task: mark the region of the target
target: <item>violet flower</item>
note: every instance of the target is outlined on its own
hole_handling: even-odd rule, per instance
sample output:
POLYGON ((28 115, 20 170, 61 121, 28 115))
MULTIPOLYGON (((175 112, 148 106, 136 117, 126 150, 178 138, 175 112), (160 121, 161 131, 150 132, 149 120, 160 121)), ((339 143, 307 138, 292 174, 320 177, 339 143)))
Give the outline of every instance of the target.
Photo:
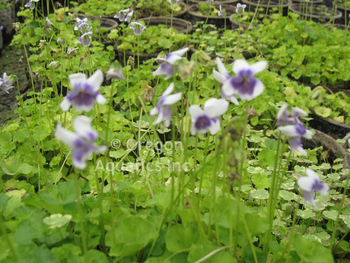
POLYGON ((310 202, 315 208, 316 206, 314 194, 315 191, 321 194, 322 195, 327 195, 327 194, 330 189, 330 188, 327 183, 320 182, 318 174, 314 171, 306 167, 306 171, 307 177, 300 177, 297 182, 298 186, 303 190, 303 194, 305 201, 306 202, 310 202))
POLYGON ((141 34, 146 27, 141 24, 137 22, 131 22, 129 26, 129 27, 133 29, 135 35, 141 35, 141 34))
POLYGON ((49 34, 52 26, 52 22, 47 18, 49 17, 46 17, 46 22, 44 26, 44 30, 46 34, 49 34))
POLYGON ((177 5, 179 1, 180 0, 168 0, 169 3, 173 5, 177 5))
POLYGON ((68 93, 68 94, 61 103, 60 106, 63 111, 68 111, 70 107, 71 103, 75 109, 79 111, 83 111, 88 112, 92 109, 94 105, 94 101, 100 104, 105 104, 106 100, 98 91, 103 81, 103 74, 101 70, 97 70, 88 80, 86 75, 82 73, 78 73, 69 75, 69 79, 73 90, 68 93))
POLYGON ((92 153, 95 152, 101 153, 107 150, 107 146, 97 146, 93 143, 97 140, 98 136, 97 132, 92 129, 91 124, 91 119, 85 116, 77 116, 73 122, 73 126, 75 133, 66 129, 62 128, 61 123, 57 124, 55 133, 55 137, 57 138, 70 147, 72 151, 73 166, 77 168, 82 170, 86 168, 86 161, 92 157, 92 153))
POLYGON ((119 61, 114 61, 111 65, 106 75, 107 80, 111 79, 111 78, 124 80, 125 78, 123 73, 123 69, 119 61))
POLYGON ((14 87, 12 85, 14 80, 14 79, 12 75, 9 76, 8 77, 6 71, 5 73, 4 71, 2 79, 0 76, 0 85, 3 91, 7 93, 9 93, 8 90, 14 87))
MULTIPOLYGON (((162 75, 164 75, 165 73, 166 77, 165 80, 169 79, 174 73, 174 64, 187 52, 189 48, 185 48, 169 53, 165 60, 161 64, 155 72, 153 72, 153 76, 162 75)), ((175 69, 175 73, 177 70, 178 69, 175 69)))
POLYGON ((133 10, 130 11, 129 7, 128 9, 121 10, 113 17, 119 19, 121 23, 122 22, 124 21, 130 23, 133 13, 133 10))
POLYGON ((181 99, 182 93, 178 93, 170 95, 170 93, 172 93, 174 89, 174 83, 171 83, 161 96, 155 108, 153 108, 150 112, 150 116, 154 116, 154 115, 158 114, 158 118, 157 119, 153 124, 154 125, 158 124, 163 121, 165 122, 165 126, 169 126, 170 124, 172 112, 171 111, 171 105, 175 104, 177 102, 181 99))
POLYGON ((191 134, 194 135, 197 133, 206 133, 208 129, 212 135, 217 133, 220 129, 220 121, 219 116, 223 114, 227 111, 229 104, 226 100, 222 99, 211 98, 205 102, 203 111, 198 105, 191 105, 189 108, 189 112, 191 116, 192 124, 191 130, 191 134))
POLYGON ((79 29, 80 25, 84 23, 87 23, 88 18, 87 20, 87 18, 81 19, 80 20, 77 16, 76 21, 79 23, 75 25, 74 29, 75 31, 79 29))
POLYGON ((279 111, 277 115, 277 121, 276 125, 278 126, 283 125, 295 125, 299 122, 300 122, 298 118, 301 116, 303 116, 307 115, 307 113, 301 109, 297 107, 293 107, 288 105, 289 104, 284 104, 279 111))
POLYGON ((222 98, 225 99, 231 100, 235 105, 239 105, 239 103, 235 95, 235 94, 228 96, 223 92, 223 84, 231 79, 231 77, 227 70, 226 69, 220 58, 218 58, 216 59, 219 72, 214 69, 213 72, 214 77, 221 85, 220 93, 222 98))
POLYGON ((90 46, 91 42, 91 36, 92 32, 85 32, 87 33, 83 33, 80 38, 76 41, 76 43, 80 43, 81 44, 85 47, 86 47, 90 46))
POLYGON ((35 7, 35 6, 34 2, 38 2, 40 0, 31 0, 25 4, 24 7, 27 7, 31 9, 32 11, 35 7))
POLYGON ((226 96, 230 96, 234 94, 238 94, 241 99, 250 101, 261 94, 264 90, 264 86, 262 82, 258 79, 254 78, 254 75, 264 70, 267 65, 267 61, 261 61, 256 63, 250 66, 246 61, 241 59, 237 59, 233 65, 233 71, 236 75, 236 77, 231 78, 223 84, 223 91, 226 96))
POLYGON ((224 11, 223 13, 222 9, 220 4, 220 10, 218 12, 218 16, 223 17, 224 17, 224 11))
POLYGON ((3 30, 3 26, 1 24, 0 29, 1 30, 3 30))
POLYGON ((238 15, 242 15, 244 12, 244 8, 245 10, 246 6, 244 3, 242 6, 239 2, 236 7, 236 11, 238 15))

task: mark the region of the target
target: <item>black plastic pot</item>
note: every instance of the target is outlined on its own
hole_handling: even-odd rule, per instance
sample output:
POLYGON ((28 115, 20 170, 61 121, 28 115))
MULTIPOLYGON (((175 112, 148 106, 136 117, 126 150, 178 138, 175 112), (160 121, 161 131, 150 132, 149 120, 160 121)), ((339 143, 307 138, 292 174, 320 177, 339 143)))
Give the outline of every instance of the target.
POLYGON ((13 2, 12 3, 12 6, 5 9, 1 9, 0 12, 0 25, 4 26, 3 27, 2 34, 3 41, 3 44, 9 44, 12 40, 13 37, 15 33, 15 30, 13 29, 13 25, 16 21, 15 6, 15 0, 4 0, 9 3, 13 2))
POLYGON ((320 5, 312 5, 312 12, 310 11, 311 9, 311 4, 305 3, 298 4, 296 2, 295 4, 291 4, 289 7, 290 10, 295 13, 300 15, 299 19, 305 19, 305 18, 309 20, 312 19, 313 21, 323 23, 323 24, 328 23, 331 21, 335 21, 337 24, 342 15, 341 11, 336 10, 336 12, 334 12, 332 16, 330 15, 324 16, 326 15, 320 14, 318 8, 322 8, 327 12, 332 14, 332 9, 328 7, 320 5))
MULTIPOLYGON (((134 53, 130 51, 126 51, 119 49, 117 49, 118 56, 118 60, 124 67, 124 52, 125 54, 125 58, 126 64, 130 56, 134 58, 134 67, 137 68, 138 66, 138 57, 137 53, 134 53)), ((152 58, 156 58, 158 55, 158 53, 149 53, 151 54, 143 53, 139 53, 139 59, 140 65, 144 64, 142 63, 152 58)))
POLYGON ((339 5, 335 4, 334 0, 333 2, 333 6, 334 4, 341 13, 342 11, 342 18, 340 18, 337 22, 344 25, 346 24, 347 25, 349 21, 349 19, 350 9, 348 8, 343 7, 339 5))
MULTIPOLYGON (((266 9, 267 11, 268 9, 267 14, 277 13, 280 11, 276 10, 278 11, 272 10, 276 8, 278 9, 281 7, 280 4, 279 0, 261 0, 260 3, 256 0, 243 0, 243 3, 247 5, 246 10, 249 11, 255 11, 256 8, 262 8, 262 10, 260 13, 266 14, 266 9)), ((282 12, 284 16, 287 16, 288 12, 288 0, 283 0, 282 9, 283 9, 282 12)))
MULTIPOLYGON (((190 6, 188 12, 190 16, 191 23, 194 25, 197 22, 205 22, 208 24, 212 24, 214 25, 218 28, 225 28, 225 19, 226 21, 226 28, 230 28, 231 27, 231 23, 229 19, 230 16, 235 12, 236 12, 236 7, 232 5, 221 5, 222 8, 226 10, 226 16, 225 18, 217 16, 210 16, 202 15, 197 13, 199 10, 199 6, 200 5, 196 4, 190 6)), ((214 3, 214 7, 219 10, 220 6, 220 5, 214 3)))

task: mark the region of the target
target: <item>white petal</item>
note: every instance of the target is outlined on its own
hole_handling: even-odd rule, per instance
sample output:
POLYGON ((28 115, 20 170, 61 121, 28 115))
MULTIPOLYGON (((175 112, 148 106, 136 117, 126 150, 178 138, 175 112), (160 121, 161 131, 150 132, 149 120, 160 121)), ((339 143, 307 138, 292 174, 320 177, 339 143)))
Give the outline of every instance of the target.
POLYGON ((174 88, 174 83, 172 82, 164 92, 163 91, 162 97, 165 96, 167 96, 173 92, 174 88))
POLYGON ((197 131, 195 127, 195 123, 192 123, 191 130, 191 135, 195 135, 197 131))
POLYGON ((239 105, 239 103, 236 97, 236 96, 233 95, 231 96, 230 97, 231 102, 235 104, 235 105, 239 105))
POLYGON ((175 93, 177 94, 170 95, 166 97, 165 98, 163 104, 164 105, 172 105, 179 101, 181 98, 182 94, 181 92, 179 93, 175 93))
POLYGON ((306 133, 302 136, 305 137, 307 139, 312 139, 313 133, 311 131, 307 130, 306 129, 306 133))
POLYGON ((267 62, 265 61, 260 61, 250 66, 250 68, 252 71, 254 75, 264 70, 267 66, 267 62))
POLYGON ((77 134, 83 137, 92 141, 94 141, 96 140, 98 136, 97 132, 93 130, 91 124, 91 120, 89 117, 83 116, 79 116, 75 118, 73 122, 73 127, 77 134))
POLYGON ((153 76, 162 75, 167 74, 167 72, 163 71, 161 65, 157 68, 157 70, 153 72, 153 76))
POLYGON ((174 51, 170 53, 181 57, 190 49, 187 47, 176 51, 174 51))
POLYGON ((222 87, 222 89, 224 93, 226 96, 230 96, 236 93, 234 88, 231 84, 231 83, 230 79, 227 79, 224 83, 222 87))
POLYGON ((225 67, 220 58, 216 57, 218 58, 216 59, 219 72, 223 75, 228 75, 228 72, 225 67))
POLYGON ((304 156, 307 156, 308 154, 306 150, 301 146, 300 145, 296 147, 295 150, 296 150, 301 154, 304 156))
POLYGON ((296 131, 295 125, 286 125, 288 126, 278 127, 278 129, 285 135, 291 137, 297 137, 299 136, 296 131))
POLYGON ((309 177, 300 177, 297 182, 298 185, 302 190, 310 192, 313 191, 312 187, 315 182, 314 179, 313 179, 309 177))
POLYGON ((220 116, 226 112, 228 108, 229 104, 225 99, 218 99, 212 98, 208 100, 207 100, 204 105, 204 113, 212 118, 220 116))
POLYGON ((300 116, 306 116, 307 114, 308 113, 298 107, 293 107, 294 112, 298 113, 300 116))
POLYGON ((61 102, 60 106, 63 111, 68 111, 70 107, 71 103, 68 99, 68 98, 65 97, 63 101, 61 102))
POLYGON ((66 144, 71 148, 72 148, 74 147, 74 143, 78 138, 79 140, 79 136, 71 131, 69 131, 63 128, 59 122, 56 127, 55 133, 55 137, 59 139, 61 141, 66 144))
POLYGON ((78 112, 82 112, 82 111, 86 112, 90 112, 93 109, 94 105, 93 103, 91 106, 87 105, 78 105, 74 104, 74 100, 73 102, 73 108, 77 110, 78 112))
POLYGON ((101 153, 105 152, 107 150, 107 146, 101 146, 97 148, 96 152, 101 153))
POLYGON ((106 101, 105 97, 100 94, 98 94, 98 96, 96 98, 96 102, 100 104, 105 104, 107 100, 106 101))
POLYGON ((96 70, 94 74, 85 82, 89 83, 89 84, 94 87, 94 91, 98 91, 103 81, 103 72, 100 70, 96 70))
POLYGON ((237 73, 243 69, 249 69, 250 67, 248 63, 244 60, 240 59, 239 59, 235 60, 235 61, 233 65, 233 72, 237 75, 239 74, 237 73))
POLYGON ((74 167, 78 169, 83 170, 86 168, 87 164, 86 165, 85 159, 87 159, 89 158, 86 158, 84 155, 81 162, 79 162, 73 158, 72 161, 74 167))
POLYGON ((80 73, 75 73, 77 74, 72 74, 68 76, 70 81, 71 86, 74 87, 76 83, 78 83, 85 82, 86 80, 86 74, 80 73))
POLYGON ((323 188, 317 191, 322 195, 327 195, 329 190, 330 190, 330 186, 329 188, 328 184, 324 183, 321 183, 323 187, 321 187, 323 188))
POLYGON ((223 84, 226 80, 227 78, 226 77, 215 70, 213 70, 213 74, 215 79, 220 83, 223 84))
POLYGON ((151 115, 149 116, 153 116, 157 114, 158 114, 158 110, 156 107, 152 109, 149 114, 151 115))
POLYGON ((191 105, 189 108, 189 114, 190 112, 192 122, 195 122, 199 116, 203 115, 204 113, 204 111, 197 105, 191 105))
POLYGON ((152 124, 155 125, 156 125, 162 122, 163 120, 163 113, 161 110, 158 115, 158 117, 154 123, 152 124))
POLYGON ((216 120, 216 122, 212 121, 211 122, 211 126, 209 126, 209 130, 212 135, 216 134, 220 129, 221 128, 220 125, 220 120, 216 120))
POLYGON ((280 109, 277 114, 277 119, 278 119, 282 116, 283 112, 287 109, 288 105, 289 104, 284 104, 280 109))
POLYGON ((166 62, 168 62, 170 64, 175 64, 176 61, 181 59, 183 57, 170 53, 168 59, 167 57, 166 62))
POLYGON ((311 169, 307 168, 305 169, 306 171, 306 173, 309 178, 315 179, 319 180, 319 177, 317 173, 311 169))

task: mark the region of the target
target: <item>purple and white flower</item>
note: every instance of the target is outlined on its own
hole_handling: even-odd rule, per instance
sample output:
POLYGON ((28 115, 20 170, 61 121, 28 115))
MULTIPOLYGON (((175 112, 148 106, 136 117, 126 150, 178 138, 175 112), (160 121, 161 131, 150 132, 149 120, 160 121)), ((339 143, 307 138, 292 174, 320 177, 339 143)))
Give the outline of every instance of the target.
POLYGON ((75 109, 79 111, 83 111, 88 112, 92 109, 94 105, 94 101, 100 104, 105 104, 106 100, 98 91, 103 81, 103 74, 101 70, 97 70, 88 80, 86 75, 82 73, 78 73, 69 75, 69 79, 73 90, 69 92, 60 105, 60 106, 63 111, 68 111, 70 107, 71 103, 75 109))
POLYGON ((238 15, 242 15, 244 12, 244 8, 245 10, 246 6, 244 3, 242 6, 239 2, 236 7, 236 11, 238 15))
POLYGON ((137 22, 131 22, 129 26, 129 27, 133 29, 135 35, 141 35, 141 34, 146 27, 141 24, 137 22))
POLYGON ((81 19, 80 19, 77 17, 76 19, 77 23, 74 28, 75 31, 78 30, 81 25, 81 24, 86 23, 87 23, 88 19, 87 18, 81 19))
POLYGON ((87 33, 83 33, 80 38, 76 41, 76 43, 80 43, 81 44, 85 47, 86 47, 90 46, 91 42, 91 36, 92 32, 85 32, 87 33))
POLYGON ((3 30, 3 26, 1 24, 0 29, 1 30, 3 30))
POLYGON ((124 21, 130 23, 133 13, 133 10, 130 11, 129 7, 128 9, 121 10, 113 17, 118 19, 122 22, 124 21))
POLYGON ((301 116, 306 116, 307 114, 305 111, 297 107, 293 107, 288 105, 289 104, 284 104, 279 111, 277 115, 277 121, 276 125, 278 126, 283 125, 295 125, 300 122, 298 118, 301 116))
POLYGON ((80 27, 78 27, 82 34, 89 32, 91 32, 89 31, 93 28, 91 27, 90 27, 88 23, 83 23, 78 26, 80 27))
POLYGON ((169 126, 170 124, 172 112, 171 111, 171 105, 175 104, 177 102, 181 99, 182 93, 178 93, 170 95, 173 92, 174 88, 174 83, 171 83, 161 96, 155 108, 153 108, 150 112, 150 116, 154 116, 154 115, 158 114, 158 118, 157 119, 153 124, 155 125, 160 123, 163 121, 165 122, 165 126, 169 126))
POLYGON ((161 64, 155 72, 153 72, 153 76, 162 75, 164 75, 165 73, 166 77, 165 80, 169 79, 174 73, 175 70, 175 73, 177 69, 174 70, 174 64, 175 66, 176 61, 180 60, 183 55, 187 52, 189 48, 188 47, 169 53, 165 60, 161 64))
POLYGON ((92 157, 92 153, 95 152, 101 153, 107 150, 107 146, 97 146, 93 143, 97 140, 98 136, 97 132, 92 129, 91 124, 91 119, 85 116, 77 116, 73 122, 73 126, 75 133, 71 131, 64 129, 59 122, 56 127, 55 136, 57 138, 70 147, 72 151, 73 166, 77 168, 82 170, 86 168, 86 161, 92 157))
POLYGON ((225 99, 231 100, 235 105, 239 105, 238 101, 235 95, 235 94, 228 96, 223 92, 223 84, 227 81, 229 81, 231 77, 227 70, 226 69, 220 58, 218 58, 216 59, 219 72, 214 69, 213 72, 214 77, 221 85, 220 93, 222 98, 225 99))
POLYGON ((45 33, 49 34, 52 26, 52 22, 47 18, 49 17, 46 17, 46 22, 44 26, 44 29, 45 33))
POLYGON ((189 112, 191 116, 192 124, 191 130, 191 134, 194 135, 197 133, 206 133, 208 129, 212 135, 217 133, 220 129, 220 121, 219 116, 223 114, 227 111, 229 104, 225 99, 221 99, 211 98, 205 102, 203 111, 198 105, 191 105, 189 108, 189 112))
POLYGON ((48 67, 52 67, 53 69, 57 69, 58 67, 58 62, 56 61, 52 61, 48 66, 48 67))
POLYGON ((111 78, 124 80, 125 78, 123 73, 123 69, 119 61, 114 61, 111 65, 106 75, 107 80, 111 79, 111 78))
POLYGON ((218 12, 218 16, 223 17, 224 17, 224 11, 223 13, 222 8, 220 4, 220 10, 218 12))
POLYGON ((14 79, 12 75, 9 76, 8 77, 6 71, 5 73, 4 71, 2 79, 0 76, 0 85, 3 91, 7 93, 9 93, 8 90, 14 87, 12 85, 14 80, 14 79))
POLYGON ((58 38, 57 37, 57 42, 61 44, 62 45, 66 44, 65 43, 65 40, 58 38))
POLYGON ((315 191, 321 194, 322 195, 327 195, 330 188, 327 183, 320 182, 318 174, 314 171, 306 167, 306 171, 307 177, 300 177, 297 182, 298 186, 303 190, 303 195, 306 202, 310 202, 316 208, 316 204, 314 194, 315 191))
POLYGON ((24 6, 30 8, 32 11, 35 7, 35 6, 34 2, 38 2, 40 0, 31 0, 24 5, 24 6))
POLYGON ((264 90, 264 86, 262 82, 258 79, 254 78, 254 75, 264 70, 267 65, 267 61, 261 61, 256 63, 250 66, 246 61, 241 59, 237 59, 233 65, 233 71, 236 75, 236 77, 231 78, 223 84, 223 91, 226 96, 230 96, 234 94, 238 94, 241 99, 250 101, 261 94, 264 90))

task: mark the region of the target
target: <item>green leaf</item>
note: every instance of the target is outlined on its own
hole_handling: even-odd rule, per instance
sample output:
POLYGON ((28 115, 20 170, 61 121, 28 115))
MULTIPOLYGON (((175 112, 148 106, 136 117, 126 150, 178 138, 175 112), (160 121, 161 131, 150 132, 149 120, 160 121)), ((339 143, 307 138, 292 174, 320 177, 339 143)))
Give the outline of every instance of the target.
POLYGON ((197 227, 191 226, 184 227, 181 225, 174 225, 167 234, 166 237, 166 246, 169 251, 174 252, 181 250, 187 249, 189 248, 199 240, 199 231, 197 227))
POLYGON ((10 197, 3 193, 0 193, 0 213, 2 213, 5 209, 7 202, 9 198, 10 197))
POLYGON ((72 218, 72 216, 68 214, 68 215, 61 216, 63 215, 61 214, 53 214, 49 217, 44 218, 43 222, 47 225, 48 225, 50 229, 57 228, 59 228, 67 224, 72 218))
POLYGON ((165 49, 169 49, 172 45, 172 41, 168 40, 170 39, 164 39, 162 38, 158 40, 158 42, 159 46, 165 49))
MULTIPOLYGON (((204 245, 202 246, 195 246, 190 252, 187 259, 190 263, 196 262, 205 256, 206 256, 218 248, 208 245, 204 245)), ((212 256, 205 260, 204 262, 209 263, 218 263, 216 262, 225 263, 236 263, 237 261, 228 251, 222 250, 221 251, 216 253, 212 256)))
POLYGON ((318 106, 314 108, 316 114, 324 118, 325 118, 329 117, 332 111, 332 109, 326 107, 320 106, 318 106))
POLYGON ((296 194, 285 190, 281 190, 279 193, 279 196, 283 199, 287 201, 290 201, 296 198, 296 194))
POLYGON ((261 189, 268 188, 270 185, 270 181, 267 176, 268 175, 259 174, 255 174, 254 176, 253 174, 252 180, 255 185, 257 189, 261 189))
POLYGON ((338 212, 334 210, 330 211, 324 211, 323 214, 327 219, 330 219, 335 221, 337 218, 338 212))
POLYGON ((268 199, 269 197, 269 193, 264 189, 257 189, 259 190, 252 191, 251 194, 252 197, 258 199, 268 199))
POLYGON ((33 21, 29 22, 26 26, 28 28, 35 28, 40 27, 40 23, 37 21, 33 21))

